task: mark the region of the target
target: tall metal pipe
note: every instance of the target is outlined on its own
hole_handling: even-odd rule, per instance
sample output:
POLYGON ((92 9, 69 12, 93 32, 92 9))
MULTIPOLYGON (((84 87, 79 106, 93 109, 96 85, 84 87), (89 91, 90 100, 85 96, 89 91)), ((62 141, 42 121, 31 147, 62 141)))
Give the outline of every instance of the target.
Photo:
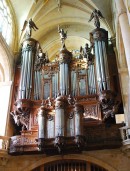
POLYGON ((40 108, 39 112, 38 113, 38 138, 41 139, 46 137, 45 133, 46 127, 46 122, 45 117, 46 119, 46 114, 43 104, 40 108))
POLYGON ((78 136, 83 134, 83 131, 82 133, 83 129, 82 126, 83 126, 82 122, 83 112, 84 114, 84 109, 82 105, 81 104, 77 104, 76 102, 75 106, 75 110, 74 108, 75 112, 75 116, 74 114, 75 122, 75 136, 78 136))
POLYGON ((97 81, 98 91, 107 90, 109 90, 110 86, 109 85, 109 74, 108 69, 107 54, 106 49, 108 41, 108 32, 105 30, 101 28, 96 28, 96 29, 92 31, 90 35, 91 35, 91 41, 94 42, 95 55, 96 61, 96 73, 97 81))
POLYGON ((55 137, 61 136, 65 136, 66 129, 65 124, 65 112, 64 110, 65 106, 65 102, 66 102, 64 98, 62 96, 58 96, 56 99, 55 106, 55 137))

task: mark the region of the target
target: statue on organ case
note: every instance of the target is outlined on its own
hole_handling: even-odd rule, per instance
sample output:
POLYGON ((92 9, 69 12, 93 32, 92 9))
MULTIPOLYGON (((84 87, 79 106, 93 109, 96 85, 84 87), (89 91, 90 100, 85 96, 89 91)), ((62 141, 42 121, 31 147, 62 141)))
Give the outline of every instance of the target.
POLYGON ((88 64, 92 62, 93 60, 94 55, 91 53, 92 47, 93 46, 89 47, 89 46, 86 42, 84 49, 81 45, 80 50, 80 57, 78 58, 86 58, 88 62, 88 64))
POLYGON ((67 37, 67 30, 66 33, 62 27, 61 29, 59 25, 58 28, 58 32, 60 33, 60 37, 63 48, 65 45, 65 40, 67 37))
POLYGON ((32 28, 35 32, 38 28, 34 22, 33 21, 31 17, 29 20, 30 21, 27 21, 25 20, 23 27, 22 31, 21 29, 22 33, 26 28, 26 38, 30 38, 32 34, 32 28))
POLYGON ((94 19, 94 24, 96 28, 100 28, 100 23, 99 18, 104 18, 101 12, 100 11, 95 9, 92 13, 90 17, 89 22, 93 19, 94 19))

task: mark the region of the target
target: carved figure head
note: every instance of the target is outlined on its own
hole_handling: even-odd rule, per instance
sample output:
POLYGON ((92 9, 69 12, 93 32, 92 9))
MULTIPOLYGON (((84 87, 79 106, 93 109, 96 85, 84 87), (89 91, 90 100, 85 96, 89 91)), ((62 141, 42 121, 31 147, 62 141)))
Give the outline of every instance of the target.
POLYGON ((110 104, 108 105, 114 104, 116 95, 115 93, 109 90, 105 90, 99 93, 99 101, 102 105, 105 104, 103 105, 110 104))

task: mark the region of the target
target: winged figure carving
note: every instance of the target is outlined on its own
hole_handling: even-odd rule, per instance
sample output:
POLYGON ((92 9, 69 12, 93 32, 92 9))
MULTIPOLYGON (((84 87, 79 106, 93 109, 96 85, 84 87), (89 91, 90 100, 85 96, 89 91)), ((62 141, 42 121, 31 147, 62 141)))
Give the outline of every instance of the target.
POLYGON ((99 18, 102 19, 100 18, 104 18, 101 12, 100 11, 95 9, 92 13, 90 17, 89 22, 94 19, 94 24, 96 28, 100 28, 100 23, 99 18))
POLYGON ((32 33, 32 28, 35 32, 38 28, 34 22, 33 21, 31 17, 28 22, 26 19, 23 26, 23 29, 20 31, 24 32, 22 31, 26 30, 26 37, 29 38, 31 37, 32 33))

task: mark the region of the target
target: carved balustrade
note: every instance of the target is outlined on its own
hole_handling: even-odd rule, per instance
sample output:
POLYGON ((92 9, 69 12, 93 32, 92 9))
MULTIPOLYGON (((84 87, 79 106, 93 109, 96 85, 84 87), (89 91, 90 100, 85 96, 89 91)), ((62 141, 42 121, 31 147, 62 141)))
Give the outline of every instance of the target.
POLYGON ((9 145, 9 137, 5 136, 0 136, 0 166, 5 166, 7 163, 9 159, 8 154, 7 156, 9 145))
POLYGON ((7 152, 9 145, 9 137, 5 136, 0 136, 0 153, 3 152, 7 152))
POLYGON ((123 126, 125 127, 121 127, 120 130, 122 141, 123 146, 122 147, 122 151, 126 153, 130 156, 130 127, 128 126, 123 126))

